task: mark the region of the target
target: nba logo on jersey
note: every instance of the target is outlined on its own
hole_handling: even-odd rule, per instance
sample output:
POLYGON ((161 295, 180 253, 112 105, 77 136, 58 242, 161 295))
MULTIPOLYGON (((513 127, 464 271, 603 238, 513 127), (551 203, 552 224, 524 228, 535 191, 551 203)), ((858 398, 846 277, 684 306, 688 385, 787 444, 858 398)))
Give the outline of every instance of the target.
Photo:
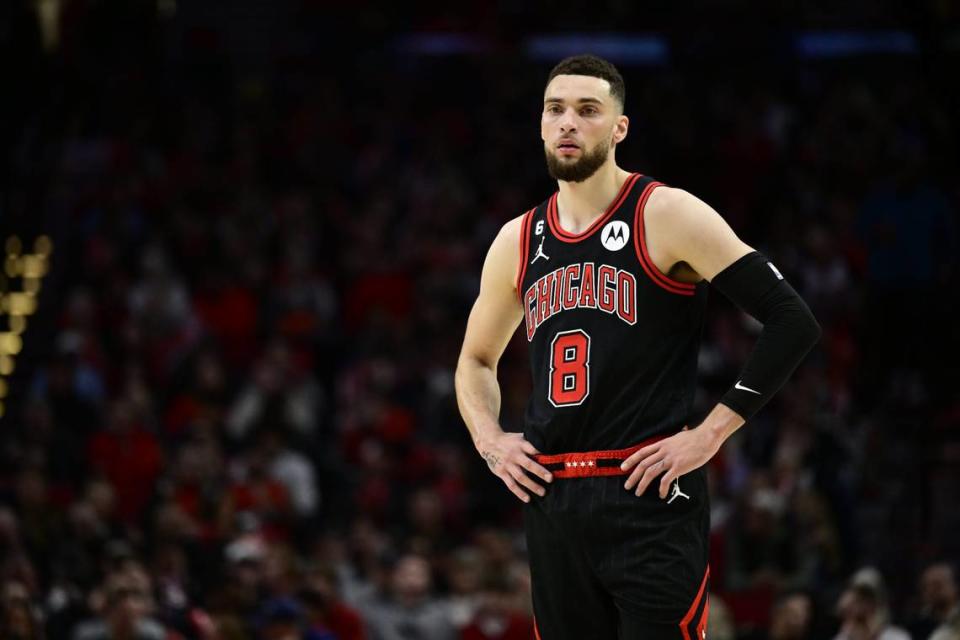
POLYGON ((608 223, 603 229, 601 236, 602 243, 605 248, 611 251, 617 251, 623 248, 629 240, 630 232, 628 225, 624 222, 619 220, 615 220, 608 223))

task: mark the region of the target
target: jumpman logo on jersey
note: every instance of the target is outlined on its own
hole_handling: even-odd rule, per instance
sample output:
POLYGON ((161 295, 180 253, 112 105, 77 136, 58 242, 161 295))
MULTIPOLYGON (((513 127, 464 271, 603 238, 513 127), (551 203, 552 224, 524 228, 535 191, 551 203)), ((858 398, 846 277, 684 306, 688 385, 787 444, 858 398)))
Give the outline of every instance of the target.
POLYGON ((688 500, 690 499, 690 496, 681 491, 678 480, 675 480, 671 490, 671 494, 668 500, 667 499, 668 504, 672 503, 677 497, 682 497, 688 500))
POLYGON ((529 264, 533 264, 537 259, 542 257, 546 260, 549 260, 549 256, 546 255, 543 251, 543 244, 546 236, 541 237, 540 243, 538 247, 537 251, 534 257, 529 264))

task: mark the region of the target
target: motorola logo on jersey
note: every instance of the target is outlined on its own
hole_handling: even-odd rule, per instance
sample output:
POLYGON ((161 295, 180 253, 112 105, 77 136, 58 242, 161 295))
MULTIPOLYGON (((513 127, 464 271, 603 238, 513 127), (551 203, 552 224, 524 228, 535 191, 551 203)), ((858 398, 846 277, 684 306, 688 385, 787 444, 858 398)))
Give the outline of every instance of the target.
POLYGON ((597 266, 592 262, 583 262, 561 267, 542 276, 529 287, 524 295, 524 311, 528 342, 533 339, 537 329, 549 318, 564 311, 580 308, 595 309, 616 316, 629 325, 634 325, 637 321, 636 297, 637 293, 636 277, 631 272, 604 264, 597 266))
POLYGON ((629 226, 624 222, 619 220, 615 220, 608 223, 603 229, 601 233, 601 240, 604 247, 611 251, 617 251, 623 248, 629 242, 630 233, 629 226))

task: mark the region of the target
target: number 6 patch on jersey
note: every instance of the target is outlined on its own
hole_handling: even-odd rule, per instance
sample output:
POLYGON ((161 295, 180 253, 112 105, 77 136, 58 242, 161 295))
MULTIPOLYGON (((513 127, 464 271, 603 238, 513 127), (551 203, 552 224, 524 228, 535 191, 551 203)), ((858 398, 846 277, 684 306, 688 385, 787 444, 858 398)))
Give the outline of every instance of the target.
POLYGON ((590 337, 585 331, 577 329, 557 333, 551 344, 551 354, 548 398, 555 407, 573 406, 580 405, 589 394, 589 379, 590 337))

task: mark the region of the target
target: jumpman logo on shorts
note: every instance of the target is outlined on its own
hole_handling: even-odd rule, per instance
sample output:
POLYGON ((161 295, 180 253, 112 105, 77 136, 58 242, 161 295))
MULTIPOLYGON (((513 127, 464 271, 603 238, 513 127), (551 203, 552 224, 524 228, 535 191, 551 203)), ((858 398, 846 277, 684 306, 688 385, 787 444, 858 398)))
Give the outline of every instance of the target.
POLYGON ((543 244, 546 236, 542 237, 536 253, 534 257, 529 264, 533 264, 537 259, 542 257, 546 260, 549 260, 549 256, 546 255, 543 251, 543 244))
POLYGON ((668 500, 667 499, 668 504, 672 503, 677 497, 682 497, 688 500, 690 499, 690 496, 681 491, 678 480, 675 480, 672 487, 671 494, 668 500))

